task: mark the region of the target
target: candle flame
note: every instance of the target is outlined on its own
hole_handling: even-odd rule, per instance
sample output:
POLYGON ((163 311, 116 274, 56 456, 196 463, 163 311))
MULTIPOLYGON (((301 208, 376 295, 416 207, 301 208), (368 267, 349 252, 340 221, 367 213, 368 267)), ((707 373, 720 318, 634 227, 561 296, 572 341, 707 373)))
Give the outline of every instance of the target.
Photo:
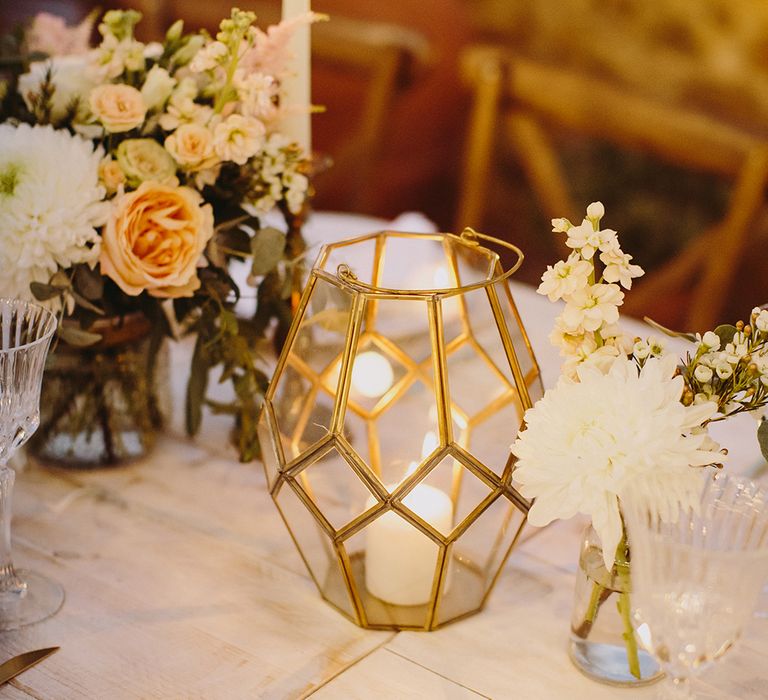
MULTIPOLYGON (((421 459, 422 461, 432 453, 439 444, 439 440, 435 432, 430 430, 426 433, 422 444, 421 459)), ((413 474, 418 467, 418 463, 414 461, 411 461, 402 479, 404 479, 413 474)))

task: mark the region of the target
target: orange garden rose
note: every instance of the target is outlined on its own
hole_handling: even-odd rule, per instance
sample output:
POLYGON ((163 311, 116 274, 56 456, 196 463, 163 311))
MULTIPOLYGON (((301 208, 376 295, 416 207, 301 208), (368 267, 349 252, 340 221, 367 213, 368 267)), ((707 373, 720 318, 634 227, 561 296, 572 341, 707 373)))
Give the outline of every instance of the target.
POLYGON ((100 259, 102 272, 114 280, 125 293, 134 296, 146 290, 151 296, 165 298, 191 296, 200 285, 196 270, 206 245, 213 234, 213 213, 210 205, 202 205, 202 196, 188 187, 173 187, 152 182, 143 182, 137 190, 119 197, 104 230, 100 259))

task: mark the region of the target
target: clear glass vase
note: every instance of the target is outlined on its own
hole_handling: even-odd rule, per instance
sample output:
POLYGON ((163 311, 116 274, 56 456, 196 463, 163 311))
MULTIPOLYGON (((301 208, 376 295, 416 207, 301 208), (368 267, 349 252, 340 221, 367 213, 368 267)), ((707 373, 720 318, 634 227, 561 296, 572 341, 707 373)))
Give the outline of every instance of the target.
POLYGON ((32 454, 43 461, 66 467, 93 468, 118 465, 144 456, 154 444, 157 431, 162 428, 169 405, 169 359, 165 342, 154 348, 150 323, 141 313, 123 317, 100 320, 91 330, 102 335, 102 341, 89 348, 74 348, 61 343, 49 357, 43 381, 40 426, 30 445, 32 454))
POLYGON ((663 676, 657 661, 640 646, 631 622, 629 550, 624 536, 617 552, 616 561, 610 571, 605 566, 600 538, 590 524, 584 531, 577 574, 569 651, 571 659, 580 671, 594 680, 617 686, 638 686, 654 682, 663 676))

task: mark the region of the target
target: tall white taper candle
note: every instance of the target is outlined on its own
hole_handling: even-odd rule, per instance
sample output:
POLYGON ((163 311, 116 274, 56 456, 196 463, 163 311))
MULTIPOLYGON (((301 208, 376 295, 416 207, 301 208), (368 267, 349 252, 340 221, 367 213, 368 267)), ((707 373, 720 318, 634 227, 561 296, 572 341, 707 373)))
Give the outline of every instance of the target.
MULTIPOLYGON (((294 58, 285 77, 283 98, 288 109, 283 124, 283 133, 299 144, 307 153, 311 153, 311 128, 309 108, 311 101, 310 27, 308 23, 302 23, 295 31, 288 48, 294 58)), ((311 12, 310 0, 282 0, 282 19, 286 20, 311 12)))

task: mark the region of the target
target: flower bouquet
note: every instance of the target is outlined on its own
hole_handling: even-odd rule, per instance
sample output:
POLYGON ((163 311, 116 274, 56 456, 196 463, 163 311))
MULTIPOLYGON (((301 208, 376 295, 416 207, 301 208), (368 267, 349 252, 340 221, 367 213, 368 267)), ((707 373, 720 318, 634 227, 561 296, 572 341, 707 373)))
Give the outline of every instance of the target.
MULTIPOLYGON (((561 379, 525 416, 526 427, 511 448, 518 461, 514 476, 524 496, 535 499, 528 516, 530 523, 540 526, 581 513, 591 517, 591 529, 584 541, 572 630, 571 654, 579 667, 590 675, 622 684, 653 677, 652 658, 639 652, 630 616, 629 587, 630 552, 621 511, 621 497, 629 493, 643 500, 663 519, 697 500, 701 487, 701 468, 722 465, 727 455, 707 434, 706 425, 743 412, 759 412, 768 402, 768 311, 754 308, 749 324, 723 325, 702 335, 679 334, 695 347, 682 358, 666 351, 661 340, 625 337, 617 323, 624 293, 643 272, 621 249, 616 231, 599 226, 605 210, 600 203, 592 203, 583 222, 575 226, 565 219, 553 220, 553 231, 566 234, 571 255, 545 271, 538 292, 566 303, 550 337, 565 358, 561 379), (600 616, 615 615, 622 664, 607 660, 607 640, 596 635, 600 616), (609 599, 616 599, 615 606, 605 606, 609 599), (603 648, 591 648, 592 640, 603 648)), ((765 422, 758 431, 765 449, 765 422)))
POLYGON ((255 27, 255 14, 235 9, 214 38, 203 32, 185 33, 181 20, 170 26, 163 43, 143 44, 133 37, 140 14, 134 11, 108 11, 97 26, 102 41, 95 49, 88 46, 95 15, 73 28, 51 15, 38 15, 27 28, 0 45, 0 296, 35 298, 60 312, 60 342, 46 382, 40 438, 69 434, 69 447, 98 433, 100 461, 115 461, 132 450, 120 449, 119 441, 140 440, 160 419, 155 372, 163 338, 191 333, 196 337, 186 400, 186 426, 191 435, 199 429, 203 408, 234 415, 236 443, 243 461, 257 456, 256 419, 268 378, 257 367, 254 347, 272 328, 279 343, 291 319, 290 297, 303 249, 299 226, 309 187, 310 156, 280 130, 283 118, 291 110, 309 110, 309 105, 287 105, 280 88, 289 66, 287 42, 297 25, 320 18, 311 13, 263 30, 255 27), (258 288, 258 309, 252 319, 239 319, 233 310, 241 291, 228 270, 232 259, 251 261, 250 282, 258 288), (234 389, 231 403, 208 398, 208 377, 215 368, 234 389), (285 216, 286 231, 261 226, 264 214, 277 206, 285 216))

